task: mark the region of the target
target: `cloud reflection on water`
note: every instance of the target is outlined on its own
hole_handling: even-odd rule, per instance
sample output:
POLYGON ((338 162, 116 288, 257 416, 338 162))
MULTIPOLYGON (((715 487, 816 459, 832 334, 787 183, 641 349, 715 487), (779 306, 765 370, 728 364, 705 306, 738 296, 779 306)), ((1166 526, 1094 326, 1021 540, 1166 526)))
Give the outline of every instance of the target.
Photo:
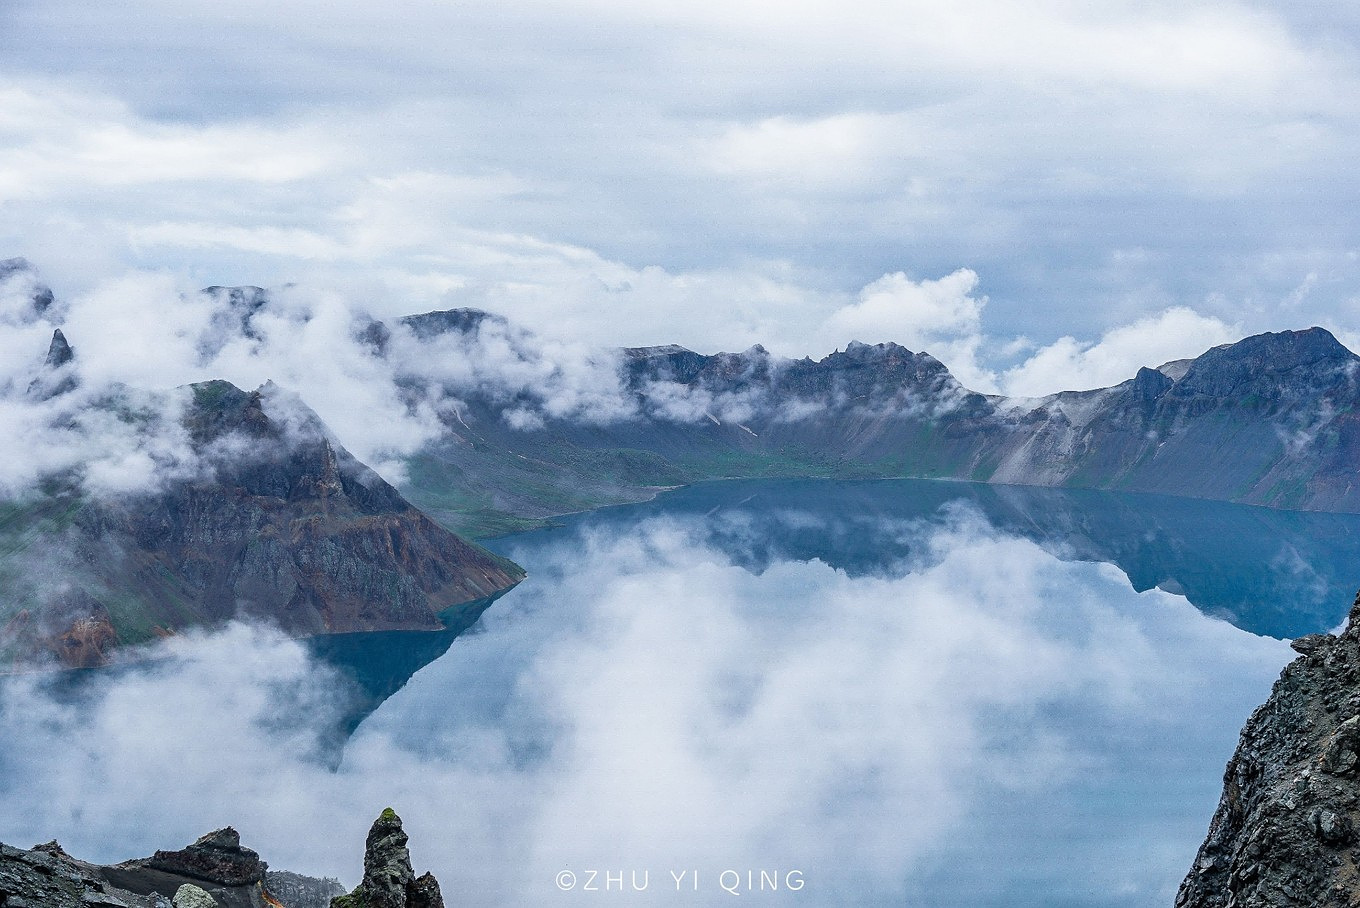
POLYGON ((178 657, 130 670, 63 699, 30 680, 6 689, 0 716, 0 838, 24 844, 57 836, 74 853, 109 861, 180 844, 213 826, 231 823, 277 867, 354 878, 368 821, 389 802, 407 819, 417 865, 435 870, 448 894, 506 906, 624 898, 614 893, 559 895, 553 879, 558 870, 650 871, 648 897, 657 904, 726 904, 716 876, 723 869, 803 872, 806 888, 754 897, 787 904, 1167 904, 1204 831, 1237 730, 1291 654, 1284 644, 1206 617, 1177 595, 1135 591, 1113 566, 1063 562, 1030 541, 999 533, 966 508, 942 522, 916 524, 921 537, 899 569, 854 578, 819 561, 776 561, 753 573, 706 543, 695 520, 658 517, 637 524, 530 535, 508 546, 533 575, 360 727, 336 773, 315 758, 314 728, 334 710, 335 679, 292 642, 243 627, 178 642, 178 657), (669 871, 699 870, 701 890, 676 893, 669 871))

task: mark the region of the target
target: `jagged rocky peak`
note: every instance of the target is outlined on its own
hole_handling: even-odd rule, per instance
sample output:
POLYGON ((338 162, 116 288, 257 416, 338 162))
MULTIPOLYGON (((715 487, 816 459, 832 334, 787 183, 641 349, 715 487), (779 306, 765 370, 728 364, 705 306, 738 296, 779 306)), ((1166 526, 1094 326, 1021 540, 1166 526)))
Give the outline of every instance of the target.
POLYGON ((332 908, 443 908, 444 904, 438 883, 429 871, 417 878, 413 870, 407 845, 408 839, 399 816, 389 807, 384 809, 372 826, 366 840, 363 881, 352 893, 334 898, 331 903, 332 908))
POLYGON ((1212 348, 1194 360, 1176 384, 1178 395, 1201 394, 1218 397, 1246 394, 1248 388, 1271 386, 1286 391, 1299 384, 1309 385, 1331 380, 1360 360, 1324 328, 1314 327, 1309 329, 1255 335, 1234 343, 1212 348))
POLYGON ((229 458, 217 458, 216 468, 219 479, 258 495, 268 495, 292 501, 317 498, 344 497, 354 500, 367 513, 408 511, 410 505, 373 471, 358 461, 333 439, 323 421, 297 395, 268 381, 253 391, 245 391, 226 381, 216 380, 190 385, 193 397, 183 422, 197 448, 204 450, 231 435, 250 440, 250 449, 229 458))
POLYGON ((800 361, 793 364, 789 381, 805 390, 816 390, 821 383, 828 389, 833 385, 852 394, 873 397, 897 394, 905 390, 920 393, 960 392, 962 388, 945 365, 926 352, 916 353, 895 343, 867 344, 852 341, 843 351, 837 351, 816 362, 800 361))
POLYGON ((917 356, 914 352, 894 342, 888 342, 869 344, 858 341, 850 341, 843 352, 833 353, 828 359, 835 356, 839 356, 856 361, 878 361, 895 358, 913 358, 917 356))
POLYGON ((74 352, 61 329, 57 327, 54 331, 45 360, 44 366, 51 369, 56 369, 71 363, 74 359, 74 352))
POLYGON ((735 353, 720 352, 708 358, 703 367, 703 375, 711 383, 765 383, 769 381, 774 365, 773 358, 763 346, 757 344, 743 351, 735 353))
POLYGON ((1360 903, 1360 595, 1351 610, 1347 627, 1339 636, 1310 634, 1291 643, 1302 656, 1286 667, 1267 701, 1250 718, 1224 774, 1224 790, 1207 836, 1176 898, 1176 908, 1278 908, 1286 906, 1351 907, 1360 903))
POLYGON ((1131 389, 1136 396, 1143 400, 1150 401, 1158 399, 1172 387, 1174 380, 1160 370, 1153 369, 1146 367, 1141 367, 1131 381, 1131 389))
POLYGON ((76 354, 59 327, 54 332, 41 369, 28 386, 27 393, 30 397, 42 400, 47 400, 65 394, 79 386, 79 380, 72 367, 76 354))
POLYGON ((23 519, 37 525, 49 511, 70 517, 64 544, 91 555, 70 563, 67 594, 52 596, 44 585, 13 596, 0 624, 0 652, 19 669, 57 662, 68 667, 98 666, 112 659, 120 647, 135 646, 195 625, 214 626, 236 617, 265 619, 296 637, 377 630, 445 630, 444 614, 479 614, 493 596, 523 579, 523 570, 440 527, 336 442, 318 416, 295 396, 269 383, 247 392, 223 380, 191 385, 182 423, 193 449, 192 468, 138 493, 84 496, 73 510, 64 490, 30 507, 23 519))
POLYGON ((947 367, 927 352, 916 353, 898 344, 890 342, 873 344, 851 341, 843 351, 835 351, 813 365, 825 369, 844 371, 873 370, 887 376, 911 375, 917 378, 924 378, 948 373, 947 367))

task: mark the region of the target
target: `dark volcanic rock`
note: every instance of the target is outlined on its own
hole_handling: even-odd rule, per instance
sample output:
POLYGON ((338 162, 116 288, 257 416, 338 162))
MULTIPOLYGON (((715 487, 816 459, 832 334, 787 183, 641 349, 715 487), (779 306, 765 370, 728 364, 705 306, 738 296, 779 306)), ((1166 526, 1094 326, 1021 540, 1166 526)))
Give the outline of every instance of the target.
POLYGON ((372 826, 366 841, 363 882, 351 894, 334 898, 331 908, 443 908, 443 902, 437 881, 427 872, 417 879, 413 871, 407 846, 408 838, 404 832, 400 818, 391 808, 386 808, 372 826))
POLYGON ((270 873, 254 851, 241 847, 237 833, 229 827, 208 834, 180 851, 158 851, 153 857, 110 866, 93 865, 70 857, 54 841, 27 851, 0 844, 0 908, 171 908, 182 903, 176 896, 186 885, 198 890, 197 900, 223 908, 325 908, 334 894, 344 891, 335 880, 318 879, 287 872, 270 873))
POLYGON ((157 851, 154 856, 140 863, 147 867, 228 886, 245 886, 263 882, 265 867, 255 851, 241 847, 239 835, 235 829, 227 827, 206 834, 187 847, 177 851, 157 851))
POLYGON ((47 400, 72 391, 78 386, 79 381, 72 367, 75 357, 74 351, 60 329, 55 329, 41 371, 30 383, 27 389, 28 395, 43 400, 47 400))
MULTIPOLYGON (((254 851, 240 846, 239 837, 231 827, 208 834, 180 851, 158 851, 154 857, 104 867, 71 858, 55 841, 26 850, 0 844, 0 908, 170 908, 181 903, 175 897, 186 885, 198 890, 197 899, 208 899, 219 908, 326 908, 345 889, 334 879, 320 879, 284 871, 269 871, 254 851)), ((399 901, 388 903, 411 908, 443 908, 437 884, 429 874, 412 880, 407 857, 399 901)), ((397 820, 395 833, 387 823, 382 841, 371 847, 376 867, 400 868, 406 841, 397 820)))
POLYGON ((54 369, 59 368, 73 361, 74 357, 73 351, 60 328, 54 330, 53 336, 44 363, 45 367, 54 369))
POLYGON ((169 908, 170 901, 162 897, 142 896, 114 887, 102 877, 98 868, 71 858, 54 841, 26 851, 0 843, 0 905, 4 908, 144 908, 169 908))
POLYGON ((1354 906, 1360 903, 1360 845, 1355 832, 1360 821, 1360 600, 1358 596, 1345 631, 1338 637, 1312 634, 1293 643, 1303 655, 1285 668, 1268 701, 1251 716, 1225 772, 1224 790, 1207 837, 1177 895, 1176 908, 1281 908, 1287 906, 1354 906))

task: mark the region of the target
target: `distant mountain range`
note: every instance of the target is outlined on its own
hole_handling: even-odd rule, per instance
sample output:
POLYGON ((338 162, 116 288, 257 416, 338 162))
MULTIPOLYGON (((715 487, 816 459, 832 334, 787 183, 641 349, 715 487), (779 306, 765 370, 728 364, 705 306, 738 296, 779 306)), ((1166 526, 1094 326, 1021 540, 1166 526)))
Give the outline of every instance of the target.
MULTIPOLYGON (((640 402, 635 417, 605 423, 547 418, 537 425, 514 427, 506 417, 517 405, 463 392, 465 403, 440 440, 413 459, 410 498, 449 523, 478 533, 574 510, 645 497, 657 487, 730 477, 936 478, 1007 484, 1148 492, 1307 510, 1360 512, 1359 358, 1322 328, 1258 335, 1139 373, 1114 387, 1024 399, 979 394, 964 388, 936 358, 891 344, 853 344, 818 361, 781 359, 756 346, 742 353, 703 355, 676 346, 625 349, 620 382, 640 402)), ((418 331, 477 332, 487 314, 461 310, 408 318, 418 331)))
MULTIPOLYGON (((547 407, 533 383, 508 384, 405 362, 461 350, 479 364, 478 345, 531 362, 540 381, 551 383, 563 368, 531 349, 530 333, 484 311, 459 309, 355 324, 353 343, 390 364, 404 405, 438 412, 436 436, 407 459, 409 479, 400 492, 347 452, 306 403, 270 383, 248 392, 220 380, 192 384, 171 428, 196 463, 134 493, 94 493, 75 476, 57 472, 0 507, 0 573, 9 593, 0 606, 0 659, 26 664, 49 655, 69 667, 101 664, 113 648, 240 616, 265 618, 296 637, 374 630, 437 630, 466 625, 487 602, 523 577, 523 570, 456 535, 484 536, 537 526, 558 515, 652 497, 661 489, 708 479, 778 477, 913 477, 1038 486, 1138 491, 1310 510, 1360 512, 1357 357, 1321 328, 1261 335, 1139 373, 1115 387, 1023 399, 980 394, 964 388, 936 358, 892 344, 855 344, 818 360, 777 358, 761 347, 707 356, 673 345, 610 352, 603 381, 608 407, 547 407)), ((80 389, 79 347, 56 330, 40 373, 7 393, 52 410, 54 421, 81 419, 62 400, 125 427, 152 422, 117 386, 92 395, 80 389)), ((271 300, 264 289, 214 287, 213 344, 233 335, 260 341, 254 320, 271 300)), ((30 282, 31 318, 45 320, 58 305, 37 279, 30 282)), ((0 262, 0 278, 28 275, 26 262, 0 262)))

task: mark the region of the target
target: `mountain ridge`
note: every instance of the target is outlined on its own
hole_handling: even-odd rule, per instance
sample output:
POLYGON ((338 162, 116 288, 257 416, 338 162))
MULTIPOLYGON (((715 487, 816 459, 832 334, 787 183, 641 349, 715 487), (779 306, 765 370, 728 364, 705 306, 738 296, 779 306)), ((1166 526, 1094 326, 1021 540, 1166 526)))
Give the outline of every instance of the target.
MULTIPOLYGON (((1256 335, 1213 348, 1196 358, 1141 368, 1132 378, 1111 387, 1025 398, 983 394, 965 388, 937 358, 890 343, 849 345, 818 360, 777 358, 758 345, 740 353, 701 354, 676 345, 620 349, 620 391, 633 410, 608 422, 544 415, 528 426, 515 423, 525 403, 459 387, 458 420, 446 419, 444 435, 415 456, 410 496, 454 526, 514 529, 583 507, 638 500, 668 486, 705 479, 810 476, 837 478, 943 478, 1009 484, 1151 492, 1305 510, 1360 512, 1360 486, 1350 465, 1360 454, 1360 359, 1321 327, 1256 335), (443 507, 440 471, 484 492, 481 507, 443 507), (507 469, 525 484, 543 486, 544 494, 529 502, 497 498, 507 469), (515 470, 493 461, 519 457, 535 464, 533 471, 515 470)), ((437 325, 475 341, 489 315, 477 309, 416 315, 427 332, 437 325)))

